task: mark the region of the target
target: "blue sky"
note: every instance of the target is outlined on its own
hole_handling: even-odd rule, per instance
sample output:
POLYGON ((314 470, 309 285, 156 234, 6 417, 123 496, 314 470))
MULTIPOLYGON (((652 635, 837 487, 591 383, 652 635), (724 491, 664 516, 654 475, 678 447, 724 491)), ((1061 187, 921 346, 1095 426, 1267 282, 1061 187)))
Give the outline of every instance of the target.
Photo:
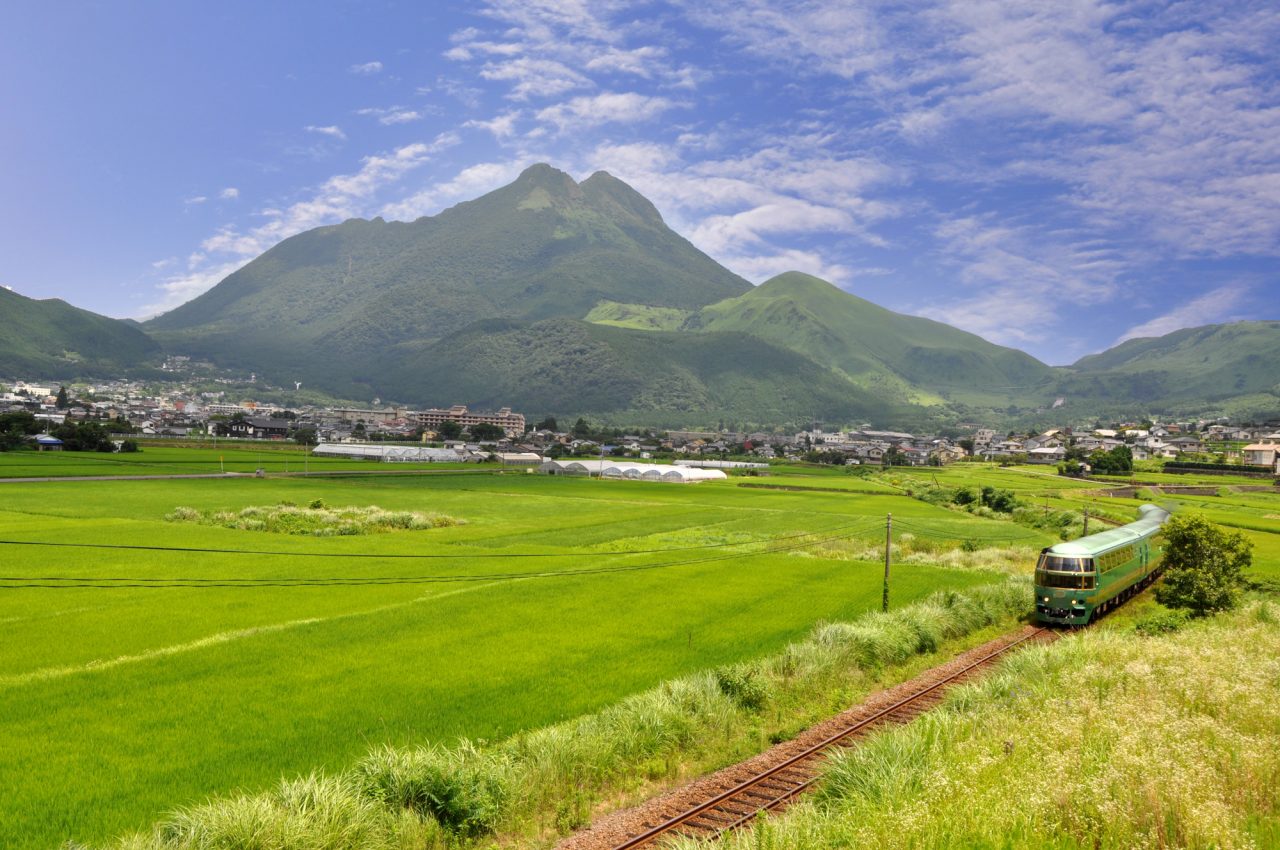
POLYGON ((901 4, 846 2, 498 0, 486 3, 87 3, 11 5, 0 38, 0 283, 33 298, 59 297, 107 315, 141 317, 181 304, 290 234, 353 217, 416 219, 505 184, 531 162, 547 161, 581 179, 602 168, 630 183, 656 203, 670 224, 715 258, 756 283, 789 268, 808 271, 887 307, 948 322, 1058 364, 1132 337, 1217 321, 1280 318, 1280 59, 1280 7, 1268 2, 994 2, 955 0, 901 4))

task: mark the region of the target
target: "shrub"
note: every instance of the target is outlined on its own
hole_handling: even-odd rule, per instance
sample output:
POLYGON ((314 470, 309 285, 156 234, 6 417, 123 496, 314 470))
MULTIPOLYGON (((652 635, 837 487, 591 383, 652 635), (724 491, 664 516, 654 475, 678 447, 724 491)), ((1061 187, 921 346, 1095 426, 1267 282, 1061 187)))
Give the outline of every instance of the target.
POLYGON ((190 522, 236 529, 321 537, 348 536, 404 530, 421 530, 462 524, 462 520, 442 515, 408 511, 387 511, 377 506, 329 508, 320 500, 314 500, 305 510, 286 502, 271 506, 248 506, 238 512, 224 511, 201 512, 192 508, 177 508, 164 518, 172 522, 190 522))
POLYGON ((727 667, 718 668, 714 673, 720 691, 741 707, 749 711, 760 711, 768 701, 771 688, 759 669, 752 665, 740 664, 727 667))
POLYGON ((1189 621, 1190 617, 1189 613, 1183 610, 1162 610, 1146 616, 1135 623, 1134 629, 1137 634, 1148 636, 1155 636, 1177 631, 1189 621))
POLYGON ((366 795, 394 808, 428 814, 448 830, 460 836, 472 836, 493 831, 498 825, 508 794, 508 766, 502 759, 483 754, 470 742, 464 741, 453 749, 440 747, 401 749, 382 747, 372 752, 355 767, 356 780, 366 795))
POLYGON ((1177 515, 1169 519, 1164 528, 1165 546, 1164 556, 1165 576, 1154 592, 1158 601, 1170 607, 1188 609, 1194 617, 1234 608, 1240 599, 1244 584, 1243 570, 1252 564, 1252 542, 1239 531, 1227 531, 1199 515, 1177 515))

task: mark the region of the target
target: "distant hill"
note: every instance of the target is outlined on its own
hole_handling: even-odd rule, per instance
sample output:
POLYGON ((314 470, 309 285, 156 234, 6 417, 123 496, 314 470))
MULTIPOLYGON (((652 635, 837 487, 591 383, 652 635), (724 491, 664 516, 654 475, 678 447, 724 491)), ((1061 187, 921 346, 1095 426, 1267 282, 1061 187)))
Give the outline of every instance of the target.
MULTIPOLYGON (((1156 412, 1220 408, 1224 403, 1245 399, 1259 413, 1280 411, 1280 321, 1248 321, 1183 329, 1160 337, 1131 339, 1101 353, 1087 356, 1062 372, 1055 389, 1075 405, 1098 407, 1144 405, 1156 412)), ((1225 409, 1236 410, 1238 405, 1228 404, 1225 409)))
POLYGON ((389 353, 384 364, 388 378, 415 398, 448 399, 491 408, 506 404, 525 411, 585 412, 628 423, 658 426, 736 424, 743 427, 810 421, 816 416, 838 421, 869 418, 877 423, 924 419, 928 413, 901 402, 888 402, 858 387, 801 354, 739 332, 690 333, 646 331, 592 324, 570 319, 552 319, 531 323, 496 320, 481 322, 436 343, 406 346, 389 353))
POLYGON ((944 399, 1000 406, 1043 393, 1054 374, 1052 369, 1024 352, 991 344, 982 338, 937 321, 896 313, 846 292, 818 278, 794 271, 777 276, 744 294, 701 309, 686 322, 684 327, 708 331, 735 331, 747 333, 801 353, 845 375, 859 385, 928 403, 944 399))
MULTIPOLYGON (((710 259, 665 225, 655 207, 626 184, 601 171, 578 185, 570 176, 543 164, 528 168, 515 182, 475 200, 411 223, 354 220, 290 237, 194 300, 145 324, 148 331, 172 350, 288 380, 300 379, 315 384, 379 385, 382 379, 370 371, 386 348, 408 342, 431 342, 483 319, 537 320, 554 317, 582 318, 600 301, 641 301, 655 306, 692 309, 750 290, 750 284, 710 259)), ((395 385, 379 390, 383 396, 399 395, 395 385)))
POLYGON ((136 323, 114 319, 77 308, 57 299, 34 300, 0 287, 0 375, 27 378, 71 379, 81 377, 103 377, 120 375, 156 360, 161 356, 160 346, 140 329, 136 323))
POLYGON ((414 223, 354 220, 289 238, 192 301, 143 325, 171 353, 191 355, 288 385, 292 380, 348 399, 380 396, 414 404, 512 405, 534 415, 595 415, 619 422, 661 425, 841 423, 863 421, 904 426, 962 421, 1030 422, 1041 416, 1090 416, 1104 412, 1234 410, 1232 398, 1262 410, 1280 399, 1276 322, 1254 322, 1183 331, 1155 340, 1133 340, 1062 370, 937 321, 895 313, 809 275, 790 271, 754 288, 668 228, 651 202, 604 171, 579 183, 549 165, 534 165, 508 186, 414 223), (1059 398, 1066 409, 1048 413, 1059 398))

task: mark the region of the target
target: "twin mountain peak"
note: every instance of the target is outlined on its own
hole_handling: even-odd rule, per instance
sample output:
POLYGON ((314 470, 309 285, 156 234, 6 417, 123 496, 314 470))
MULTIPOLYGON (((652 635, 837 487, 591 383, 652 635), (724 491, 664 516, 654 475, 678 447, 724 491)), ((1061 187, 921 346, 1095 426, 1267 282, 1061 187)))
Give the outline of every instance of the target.
MULTIPOLYGON (((288 238, 197 298, 140 326, 166 352, 203 358, 225 368, 256 372, 279 386, 297 381, 351 400, 379 396, 415 404, 511 406, 531 414, 587 414, 638 425, 779 424, 818 419, 906 425, 1043 407, 1064 391, 1085 395, 1079 376, 945 324, 889 311, 809 275, 789 271, 757 287, 725 268, 666 226, 655 205, 622 181, 601 170, 581 182, 547 164, 537 164, 503 188, 411 223, 355 219, 288 238)), ((1119 404, 1136 389, 1108 372, 1100 390, 1119 404)))

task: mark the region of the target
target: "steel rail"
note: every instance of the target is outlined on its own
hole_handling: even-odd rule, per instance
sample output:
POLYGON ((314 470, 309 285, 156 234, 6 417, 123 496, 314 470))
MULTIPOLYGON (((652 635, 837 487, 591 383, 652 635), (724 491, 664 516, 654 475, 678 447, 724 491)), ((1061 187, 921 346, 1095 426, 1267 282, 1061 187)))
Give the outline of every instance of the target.
POLYGON ((612 850, 628 850, 648 844, 665 835, 679 832, 681 827, 688 826, 708 837, 707 832, 717 836, 751 821, 761 813, 778 808, 814 784, 820 776, 808 770, 817 757, 834 746, 842 746, 844 740, 885 720, 891 715, 955 683, 967 674, 1020 646, 1045 634, 1056 634, 1051 630, 1042 626, 1032 633, 972 662, 954 673, 856 722, 826 739, 699 804, 615 846, 612 850), (727 808, 712 811, 729 803, 747 810, 739 813, 727 808), (789 779, 779 775, 792 770, 803 775, 789 779), (774 778, 781 787, 769 788, 764 784, 774 778), (693 823, 700 817, 710 823, 693 823), (754 797, 755 802, 743 798, 754 797))

